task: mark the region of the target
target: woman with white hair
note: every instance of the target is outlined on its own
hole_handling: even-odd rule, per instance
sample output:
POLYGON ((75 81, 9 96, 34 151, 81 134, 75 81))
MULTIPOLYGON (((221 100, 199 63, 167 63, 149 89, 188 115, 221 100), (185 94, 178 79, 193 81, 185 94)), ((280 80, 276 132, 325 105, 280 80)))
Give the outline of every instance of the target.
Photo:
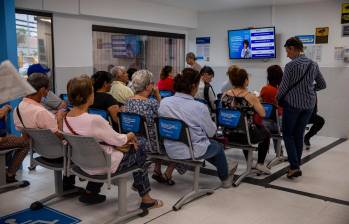
MULTIPOLYGON (((157 149, 154 120, 158 116, 158 112, 159 104, 161 98, 158 90, 154 84, 153 75, 150 71, 146 70, 139 70, 133 74, 132 79, 131 87, 136 95, 127 100, 125 106, 127 112, 136 113, 144 117, 145 117, 148 127, 149 135, 150 139, 150 143, 143 137, 138 138, 140 144, 145 144, 145 148, 146 152, 157 153, 156 149, 157 149), (156 99, 148 97, 153 94, 156 99)), ((160 183, 163 183, 169 185, 174 185, 175 183, 172 179, 172 174, 175 167, 175 164, 170 164, 163 175, 161 171, 161 161, 157 161, 155 164, 154 173, 151 177, 160 183)))

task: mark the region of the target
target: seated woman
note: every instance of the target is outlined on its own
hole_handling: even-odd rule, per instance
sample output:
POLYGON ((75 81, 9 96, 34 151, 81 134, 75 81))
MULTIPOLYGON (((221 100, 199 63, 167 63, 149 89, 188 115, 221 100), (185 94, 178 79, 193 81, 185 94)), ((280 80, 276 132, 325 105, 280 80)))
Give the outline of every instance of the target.
POLYGON ((10 164, 7 170, 6 175, 6 183, 10 183, 17 182, 16 178, 16 173, 22 163, 28 152, 29 148, 29 141, 23 136, 19 137, 15 136, 7 135, 6 128, 6 117, 8 113, 13 109, 10 105, 3 105, 0 109, 0 123, 2 127, 0 129, 0 151, 4 151, 9 149, 18 148, 15 152, 13 159, 10 164))
POLYGON ((119 113, 121 104, 118 102, 116 100, 113 96, 109 94, 109 92, 111 88, 112 80, 112 76, 109 72, 103 71, 99 71, 92 75, 91 79, 93 83, 93 87, 95 92, 94 95, 94 101, 92 106, 91 104, 91 108, 94 108, 104 110, 108 112, 111 117, 113 121, 113 123, 117 123, 117 114, 119 113))
MULTIPOLYGON (((278 65, 272 65, 267 68, 267 80, 268 82, 266 86, 262 87, 260 94, 260 98, 262 102, 271 103, 269 104, 277 105, 277 101, 276 96, 277 96, 278 88, 281 82, 283 74, 282 68, 278 65)), ((278 131, 279 127, 277 127, 277 123, 273 122, 263 121, 264 126, 272 133, 276 133, 278 131)), ((282 108, 278 107, 278 118, 281 122, 281 118, 282 114, 282 108)), ((276 151, 276 144, 277 140, 274 139, 274 147, 276 151)))
MULTIPOLYGON (((277 101, 276 97, 279 85, 280 85, 283 76, 283 72, 281 67, 278 65, 273 65, 267 68, 267 80, 268 82, 266 86, 262 87, 260 94, 260 99, 261 97, 262 102, 264 102, 272 104, 277 105, 277 101)), ((282 108, 278 106, 278 113, 280 117, 282 114, 282 108)))
POLYGON ((166 66, 162 68, 160 75, 160 79, 157 83, 157 86, 159 90, 168 90, 174 93, 173 85, 174 79, 173 81, 173 76, 172 71, 173 73, 173 67, 171 66, 166 66))
MULTIPOLYGON (((217 168, 218 176, 222 182, 222 187, 227 188, 232 187, 232 179, 237 167, 237 161, 231 161, 228 166, 223 145, 215 141, 208 139, 215 135, 217 129, 216 125, 212 120, 207 106, 193 99, 197 92, 200 80, 200 73, 191 68, 187 68, 182 71, 182 74, 177 75, 174 80, 174 85, 175 95, 173 96, 162 99, 159 109, 159 116, 173 118, 181 120, 186 123, 189 127, 194 154, 195 159, 204 159, 213 164, 217 168)), ((191 158, 188 147, 184 143, 167 140, 163 141, 167 153, 170 158, 183 160, 191 158)))
MULTIPOLYGON (((129 168, 135 165, 139 166, 142 169, 133 174, 134 180, 133 186, 138 192, 142 200, 140 207, 143 209, 155 208, 160 207, 163 205, 162 201, 153 199, 149 194, 150 190, 150 187, 147 170, 145 166, 146 156, 143 149, 138 148, 137 140, 134 133, 120 134, 114 131, 107 121, 100 116, 87 113, 88 108, 92 105, 94 98, 92 82, 89 78, 83 77, 71 79, 68 83, 67 90, 69 101, 73 104, 73 108, 68 112, 63 123, 63 131, 67 133, 76 134, 86 136, 94 137, 97 141, 106 143, 111 146, 102 145, 102 147, 106 153, 111 155, 112 172, 118 172, 129 168), (127 145, 125 144, 134 144, 134 148, 125 153, 121 152, 118 147, 127 145)), ((99 193, 103 183, 88 182, 85 192, 80 196, 79 200, 84 203, 89 204, 101 203, 106 200, 106 196, 99 193)), ((83 169, 85 172, 91 175, 97 175, 106 173, 106 169, 99 169, 89 170, 83 169)))
MULTIPOLYGON (((158 112, 160 97, 158 89, 154 87, 153 75, 150 71, 146 70, 141 70, 134 73, 132 81, 132 87, 135 93, 135 96, 128 99, 125 105, 126 111, 139 114, 145 118, 148 126, 149 135, 151 146, 145 138, 140 138, 141 142, 146 145, 146 152, 157 153, 157 147, 154 120, 158 116, 158 112), (149 97, 152 92, 154 92, 154 96, 158 99, 150 98, 149 97)), ((175 183, 172 179, 172 175, 175 165, 170 163, 163 176, 161 170, 161 161, 157 161, 155 164, 154 173, 151 177, 160 183, 164 183, 170 185, 174 185, 175 183)))
MULTIPOLYGON (((261 117, 265 117, 265 111, 258 98, 254 95, 250 93, 247 89, 249 82, 248 73, 243 69, 230 69, 229 76, 233 88, 228 91, 223 95, 221 100, 223 108, 238 108, 247 110, 246 114, 248 118, 248 122, 250 126, 250 132, 251 140, 252 144, 258 143, 258 159, 256 169, 266 174, 271 174, 270 170, 264 164, 267 153, 269 149, 270 139, 271 136, 267 129, 262 125, 262 121, 261 117)), ((226 129, 224 130, 224 134, 229 137, 229 141, 239 142, 245 145, 246 133, 237 133, 232 130, 226 129)), ((247 159, 248 152, 244 150, 244 154, 246 159, 247 159)))

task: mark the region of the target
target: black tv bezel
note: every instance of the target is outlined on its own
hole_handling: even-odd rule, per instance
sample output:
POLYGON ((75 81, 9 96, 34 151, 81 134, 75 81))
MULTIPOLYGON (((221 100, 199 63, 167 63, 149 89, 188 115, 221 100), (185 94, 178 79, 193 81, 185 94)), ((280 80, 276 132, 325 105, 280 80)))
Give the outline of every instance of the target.
POLYGON ((236 60, 250 60, 269 59, 273 59, 277 58, 276 43, 276 37, 275 26, 268 26, 264 27, 248 28, 236 29, 232 29, 227 31, 227 35, 228 49, 229 59, 231 60, 235 59, 236 60), (231 51, 230 48, 229 36, 229 32, 234 31, 246 30, 259 29, 264 29, 266 28, 273 28, 274 30, 274 46, 275 52, 274 57, 268 57, 248 58, 231 58, 230 55, 231 55, 230 52, 231 51))

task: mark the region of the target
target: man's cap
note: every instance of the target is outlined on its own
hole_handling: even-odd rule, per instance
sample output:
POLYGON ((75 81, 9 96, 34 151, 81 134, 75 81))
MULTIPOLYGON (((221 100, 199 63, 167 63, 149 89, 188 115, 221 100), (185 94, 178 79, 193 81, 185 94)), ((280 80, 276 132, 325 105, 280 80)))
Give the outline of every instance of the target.
POLYGON ((27 74, 28 76, 34 73, 40 73, 47 74, 50 70, 49 68, 44 65, 40 64, 33 64, 28 67, 27 74))

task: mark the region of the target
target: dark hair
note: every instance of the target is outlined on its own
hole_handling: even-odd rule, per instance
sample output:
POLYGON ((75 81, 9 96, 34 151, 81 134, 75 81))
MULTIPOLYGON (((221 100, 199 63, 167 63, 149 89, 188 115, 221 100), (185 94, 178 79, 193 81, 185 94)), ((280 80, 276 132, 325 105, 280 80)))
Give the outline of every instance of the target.
POLYGON ((303 51, 303 44, 301 40, 300 42, 300 39, 296 37, 292 37, 288 39, 285 44, 284 47, 290 47, 292 46, 300 51, 303 51))
POLYGON ((48 89, 49 87, 49 79, 47 75, 42 73, 32 73, 28 78, 27 80, 30 85, 37 91, 44 87, 44 88, 48 89))
POLYGON ((127 70, 128 76, 129 81, 132 81, 132 75, 138 70, 134 68, 130 68, 127 70))
POLYGON ((213 69, 209 66, 205 66, 200 70, 200 74, 201 76, 206 73, 209 74, 209 75, 214 77, 214 73, 213 69))
POLYGON ((103 71, 99 71, 92 75, 91 79, 93 83, 94 90, 96 91, 102 88, 105 82, 106 83, 111 83, 112 81, 112 76, 109 72, 103 71))
POLYGON ((243 42, 243 44, 249 45, 249 42, 246 38, 243 42))
POLYGON ((162 80, 166 79, 173 70, 173 67, 168 65, 164 67, 163 67, 160 74, 160 79, 162 80))
POLYGON ((282 68, 278 65, 273 65, 267 68, 267 79, 270 85, 277 87, 279 85, 280 85, 283 75, 283 73, 282 68))
POLYGON ((192 86, 194 85, 198 85, 200 81, 200 76, 199 72, 191 68, 185 68, 182 72, 182 74, 178 74, 174 79, 174 88, 175 92, 180 92, 188 94, 190 94, 192 90, 192 86))
POLYGON ((72 79, 68 81, 67 88, 68 99, 73 105, 74 106, 78 106, 82 105, 86 103, 88 98, 93 92, 93 87, 92 80, 89 78, 85 76, 81 76, 72 79))
POLYGON ((248 78, 248 74, 246 70, 244 69, 233 69, 229 71, 228 70, 229 79, 231 83, 234 87, 243 87, 245 82, 248 78))

